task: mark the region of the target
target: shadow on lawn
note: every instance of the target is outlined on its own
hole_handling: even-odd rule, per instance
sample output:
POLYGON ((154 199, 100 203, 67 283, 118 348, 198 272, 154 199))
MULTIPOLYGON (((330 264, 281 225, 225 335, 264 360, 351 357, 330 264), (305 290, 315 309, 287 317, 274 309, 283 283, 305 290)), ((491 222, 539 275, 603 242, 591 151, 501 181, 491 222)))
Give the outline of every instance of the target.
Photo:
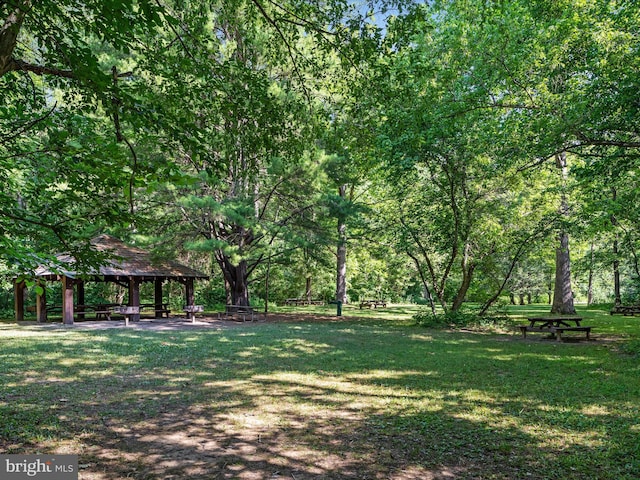
POLYGON ((260 329, 228 332, 108 332, 59 335, 2 349, 8 380, 0 398, 0 414, 4 420, 30 408, 37 421, 23 415, 9 428, 2 426, 2 452, 23 453, 66 447, 80 454, 80 463, 87 465, 79 477, 104 479, 269 478, 318 479, 322 478, 425 479, 468 478, 631 478, 639 472, 633 426, 638 424, 637 408, 627 416, 613 417, 606 409, 588 411, 593 404, 622 403, 638 399, 639 391, 630 392, 624 370, 605 370, 583 349, 558 354, 557 345, 512 345, 476 339, 473 335, 434 333, 413 329, 402 330, 356 324, 266 326, 260 329), (600 391, 584 391, 588 375, 601 374, 600 391), (543 435, 548 441, 540 443, 541 432, 558 431, 558 437, 543 435))

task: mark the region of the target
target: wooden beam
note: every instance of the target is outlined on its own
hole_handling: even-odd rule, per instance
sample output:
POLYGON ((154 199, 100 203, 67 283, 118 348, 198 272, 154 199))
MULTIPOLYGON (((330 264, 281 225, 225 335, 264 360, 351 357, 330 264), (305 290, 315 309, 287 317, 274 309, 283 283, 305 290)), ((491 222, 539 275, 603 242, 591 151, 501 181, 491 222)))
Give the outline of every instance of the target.
POLYGON ((194 287, 194 282, 193 278, 185 278, 185 300, 186 305, 185 307, 187 320, 188 319, 195 323, 195 312, 193 311, 193 307, 195 302, 194 287))
POLYGON ((24 281, 20 281, 16 280, 14 283, 14 292, 15 312, 15 316, 16 322, 24 321, 24 314, 25 310, 24 305, 24 297, 26 286, 24 281))
MULTIPOLYGON (((129 306, 140 306, 140 280, 136 277, 129 277, 129 285, 128 283, 129 291, 129 306)), ((140 321, 140 313, 131 315, 131 321, 140 321)))
POLYGON ((46 282, 41 279, 38 282, 38 286, 42 289, 42 293, 38 293, 36 296, 36 311, 37 321, 40 323, 47 323, 46 298, 46 282))
POLYGON ((62 309, 63 323, 67 325, 72 325, 74 322, 74 284, 72 279, 64 276, 62 278, 62 309))
POLYGON ((194 287, 194 282, 193 278, 187 278, 185 282, 185 300, 186 306, 193 306, 195 302, 194 287))
POLYGON ((162 284, 163 282, 161 278, 155 278, 154 290, 155 318, 161 318, 163 314, 163 291, 162 284))

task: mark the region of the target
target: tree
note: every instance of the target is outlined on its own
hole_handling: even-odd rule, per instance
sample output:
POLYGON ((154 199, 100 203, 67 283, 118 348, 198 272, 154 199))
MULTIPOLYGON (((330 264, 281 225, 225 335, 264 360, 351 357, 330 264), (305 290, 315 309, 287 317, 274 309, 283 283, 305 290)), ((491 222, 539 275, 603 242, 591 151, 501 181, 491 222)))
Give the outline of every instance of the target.
MULTIPOLYGON (((638 235, 637 225, 638 215, 627 205, 634 205, 638 200, 638 194, 634 177, 637 171, 637 161, 631 156, 621 157, 618 149, 608 150, 611 155, 610 161, 605 162, 603 157, 586 157, 582 164, 572 169, 580 187, 583 197, 580 210, 574 215, 583 220, 586 239, 593 245, 593 253, 588 261, 590 268, 605 273, 605 277, 608 281, 608 294, 613 300, 614 305, 635 301, 633 292, 637 290, 638 271, 637 267, 638 235)), ((598 297, 603 298, 602 292, 598 297)))
MULTIPOLYGON (((558 234, 559 245, 556 248, 555 256, 556 260, 554 291, 551 313, 564 314, 576 314, 573 298, 574 296, 571 284, 571 271, 570 262, 569 239, 568 233, 564 228, 558 234)), ((568 170, 566 154, 563 152, 556 156, 556 166, 560 170, 562 179, 561 196, 559 210, 560 217, 567 217, 570 215, 566 192, 566 183, 568 175, 568 170)))
MULTIPOLYGON (((467 143, 459 143, 458 150, 469 145, 479 149, 481 136, 472 137, 469 120, 482 111, 486 120, 476 130, 487 137, 486 149, 495 158, 509 158, 508 164, 517 171, 540 167, 554 159, 564 160, 568 152, 592 156, 607 147, 623 150, 630 156, 638 146, 635 116, 621 118, 619 111, 634 111, 638 107, 629 105, 628 89, 637 81, 624 73, 625 68, 618 62, 623 58, 634 64, 638 60, 627 56, 637 45, 637 37, 630 33, 628 20, 638 16, 637 6, 626 5, 613 15, 605 4, 572 2, 547 8, 545 2, 512 2, 504 3, 466 2, 459 4, 448 2, 436 2, 420 9, 407 21, 398 23, 396 44, 399 68, 386 69, 397 84, 399 80, 415 84, 418 77, 424 79, 425 86, 400 93, 396 89, 396 96, 415 99, 427 98, 419 112, 429 112, 409 121, 398 120, 403 116, 410 118, 403 109, 382 109, 382 115, 395 125, 396 137, 404 138, 410 149, 402 148, 401 152, 417 152, 415 146, 421 144, 433 154, 436 143, 426 135, 412 135, 412 123, 423 129, 437 124, 442 132, 455 119, 459 120, 458 126, 435 138, 445 138, 453 146, 458 137, 468 139, 467 143), (601 25, 611 36, 605 38, 593 33, 592 24, 601 25), (620 91, 615 84, 617 80, 624 86, 620 91), (442 59, 444 68, 432 59, 442 59), (431 49, 420 47, 430 41, 431 49), (596 116, 608 118, 602 123, 596 116), (496 149, 489 142, 499 145, 496 149)), ((561 245, 558 249, 558 296, 554 311, 572 312, 569 282, 567 231, 560 234, 561 245)), ((453 167, 455 172, 463 171, 469 163, 467 159, 462 167, 453 167)), ((462 286, 468 277, 462 271, 462 286)))
MULTIPOLYGON (((246 1, 199 8, 197 14, 187 10, 183 21, 199 34, 184 38, 182 45, 176 44, 170 53, 178 65, 187 64, 186 68, 177 71, 169 63, 167 76, 178 75, 191 84, 191 91, 182 96, 174 95, 164 101, 164 108, 183 119, 192 128, 171 133, 179 148, 181 170, 186 174, 184 185, 170 192, 183 232, 182 237, 189 248, 210 254, 223 274, 230 304, 245 305, 249 303, 249 278, 262 263, 272 261, 295 244, 293 240, 279 252, 274 250, 276 239, 295 234, 293 228, 306 222, 305 214, 315 206, 314 178, 321 178, 314 172, 316 159, 313 147, 315 105, 308 102, 309 82, 300 87, 300 75, 309 73, 302 69, 303 59, 299 54, 305 47, 299 26, 281 16, 278 4, 265 6, 258 2, 246 1), (183 59, 184 48, 191 56, 183 59)), ((309 21, 295 20, 309 26, 309 21)))
POLYGON ((87 242, 101 227, 131 222, 126 194, 138 179, 138 171, 131 169, 130 149, 118 144, 112 65, 101 64, 99 54, 109 51, 109 58, 115 61, 117 53, 135 51, 141 38, 163 22, 163 10, 154 2, 145 1, 86 2, 79 9, 77 2, 16 0, 2 3, 0 7, 0 88, 2 92, 0 124, 0 177, 2 181, 0 200, 0 249, 16 272, 25 273, 38 264, 53 261, 46 253, 64 250, 71 253, 81 263, 100 260, 87 242))
MULTIPOLYGON (((500 241, 507 238, 518 239, 512 233, 522 227, 508 217, 517 206, 520 191, 524 186, 516 165, 505 153, 505 143, 496 143, 497 135, 502 142, 515 142, 519 132, 503 131, 510 109, 526 108, 517 100, 498 101, 510 93, 493 69, 478 60, 480 50, 486 46, 492 53, 498 48, 483 41, 481 28, 460 22, 462 14, 450 5, 440 11, 438 5, 417 8, 414 16, 391 26, 389 54, 380 59, 376 81, 377 88, 371 102, 381 120, 377 131, 381 156, 396 209, 389 217, 398 219, 400 228, 396 234, 398 244, 412 258, 428 292, 433 294, 443 309, 458 310, 462 305, 477 272, 504 248, 500 241), (435 18, 438 22, 437 29, 431 25, 435 18)), ((535 228, 536 237, 544 228, 535 228)))
POLYGON ((335 220, 335 233, 334 237, 336 266, 336 282, 335 299, 344 304, 348 303, 347 254, 349 241, 348 222, 354 222, 360 209, 357 203, 357 190, 363 180, 361 176, 362 170, 352 155, 348 145, 352 137, 344 130, 345 135, 336 136, 333 145, 329 147, 329 151, 341 150, 342 155, 329 155, 324 165, 324 169, 329 179, 328 187, 332 189, 325 197, 325 201, 328 207, 328 215, 335 220))
POLYGON ((0 224, 2 257, 21 271, 52 259, 40 252, 72 251, 81 263, 92 259, 87 239, 106 228, 130 239, 196 250, 224 275, 229 303, 248 304, 251 282, 262 282, 281 261, 293 262, 309 292, 309 280, 326 261, 329 244, 336 261, 336 298, 346 302, 350 283, 356 292, 366 291, 387 263, 381 255, 360 252, 354 238, 382 252, 394 245, 404 257, 393 256, 393 265, 407 265, 406 283, 420 282, 433 308, 457 309, 471 296, 488 308, 515 282, 532 276, 537 267, 527 267, 553 226, 559 230, 557 311, 571 311, 568 237, 594 244, 593 263, 613 271, 615 303, 632 299, 640 273, 638 217, 627 205, 637 203, 635 183, 640 135, 637 75, 640 7, 636 2, 535 1, 400 2, 378 2, 395 13, 385 25, 363 17, 351 3, 242 0, 182 0, 46 1, 13 0, 0 5, 0 224), (560 174, 552 181, 552 164, 557 160, 560 174))

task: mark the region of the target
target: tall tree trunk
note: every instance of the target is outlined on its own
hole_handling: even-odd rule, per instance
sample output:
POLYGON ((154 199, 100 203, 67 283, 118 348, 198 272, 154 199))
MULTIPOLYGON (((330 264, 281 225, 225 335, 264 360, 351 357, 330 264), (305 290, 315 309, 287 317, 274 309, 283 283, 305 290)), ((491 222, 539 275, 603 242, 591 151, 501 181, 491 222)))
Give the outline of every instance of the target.
POLYGON ((305 297, 307 301, 307 302, 311 302, 312 298, 312 278, 310 275, 306 277, 305 293, 305 297))
POLYGON ((471 260, 470 252, 471 248, 469 244, 466 244, 464 250, 463 258, 461 262, 463 277, 461 285, 451 306, 451 311, 458 311, 464 302, 467 293, 471 283, 476 265, 471 260))
MULTIPOLYGON (((622 304, 621 297, 620 271, 618 234, 617 229, 618 224, 616 216, 611 214, 611 221, 612 225, 616 230, 612 248, 614 257, 613 265, 614 283, 614 305, 618 306, 622 304)), ((612 190, 612 198, 614 205, 617 200, 617 190, 614 186, 612 190)))
POLYGON ((413 260, 422 282, 425 293, 427 298, 429 302, 430 308, 433 315, 436 315, 436 309, 432 293, 427 280, 425 277, 424 273, 418 258, 414 255, 407 249, 406 252, 411 259, 413 260))
POLYGON ((559 236, 560 245, 556 250, 556 270, 554 292, 551 313, 562 314, 576 314, 573 299, 573 293, 571 287, 570 252, 569 251, 569 235, 565 232, 561 232, 559 236))
MULTIPOLYGON (((570 252, 569 249, 569 237, 567 232, 561 231, 558 236, 559 245, 556 249, 555 276, 554 295, 552 304, 551 313, 562 314, 575 314, 576 312, 573 300, 573 294, 571 286, 570 252)), ((568 176, 566 153, 556 154, 556 165, 560 170, 562 178, 562 188, 563 188, 559 210, 560 215, 564 217, 569 217, 569 208, 565 192, 567 176, 568 176)))
POLYGON ((227 277, 228 276, 224 274, 224 270, 223 269, 223 274, 225 290, 226 304, 230 305, 234 304, 232 294, 232 287, 227 277))
POLYGON ((30 7, 30 1, 23 0, 21 1, 13 2, 14 8, 9 12, 0 28, 0 76, 13 69, 15 65, 13 54, 21 27, 26 14, 30 7))
POLYGON ((593 280, 594 274, 593 270, 594 256, 594 245, 595 244, 591 243, 590 248, 590 258, 588 278, 587 297, 587 304, 588 306, 592 305, 593 301, 593 280))
MULTIPOLYGON (((337 258, 336 296, 336 301, 342 302, 343 304, 347 302, 347 290, 346 271, 347 249, 346 222, 341 216, 338 219, 338 225, 337 229, 338 233, 337 258)), ((344 185, 339 188, 339 194, 342 198, 346 198, 346 185, 344 185)))
POLYGON ((223 274, 226 293, 227 303, 232 305, 249 306, 248 277, 247 260, 241 260, 237 265, 233 265, 228 258, 220 250, 216 254, 216 258, 223 274))
POLYGON ((231 292, 234 305, 249 306, 248 278, 247 269, 247 262, 243 259, 235 268, 235 274, 233 280, 231 292))
POLYGON ((265 299, 264 313, 266 314, 268 313, 269 295, 270 277, 271 257, 269 256, 267 263, 265 279, 265 299))
POLYGON ((614 260, 613 264, 614 284, 614 303, 617 307, 622 304, 621 295, 620 269, 619 254, 618 240, 616 233, 616 237, 613 243, 613 248, 614 260))

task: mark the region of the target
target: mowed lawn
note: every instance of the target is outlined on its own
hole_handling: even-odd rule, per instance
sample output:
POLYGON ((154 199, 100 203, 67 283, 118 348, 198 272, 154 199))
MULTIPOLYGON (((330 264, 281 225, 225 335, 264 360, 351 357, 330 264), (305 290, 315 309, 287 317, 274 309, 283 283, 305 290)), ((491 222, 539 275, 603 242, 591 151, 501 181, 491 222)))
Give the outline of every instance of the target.
MULTIPOLYGON (((409 308, 366 312, 351 310, 339 321, 317 321, 249 323, 226 329, 165 331, 56 329, 0 323, 0 453, 78 453, 81 479, 181 479, 185 478, 292 479, 640 479, 640 361, 637 346, 640 335, 640 318, 612 316, 600 311, 587 311, 585 324, 594 326, 594 341, 558 343, 534 334, 526 340, 507 329, 495 331, 438 331, 412 326, 408 320, 409 308)), ((512 308, 513 316, 548 311, 548 306, 512 308)))

